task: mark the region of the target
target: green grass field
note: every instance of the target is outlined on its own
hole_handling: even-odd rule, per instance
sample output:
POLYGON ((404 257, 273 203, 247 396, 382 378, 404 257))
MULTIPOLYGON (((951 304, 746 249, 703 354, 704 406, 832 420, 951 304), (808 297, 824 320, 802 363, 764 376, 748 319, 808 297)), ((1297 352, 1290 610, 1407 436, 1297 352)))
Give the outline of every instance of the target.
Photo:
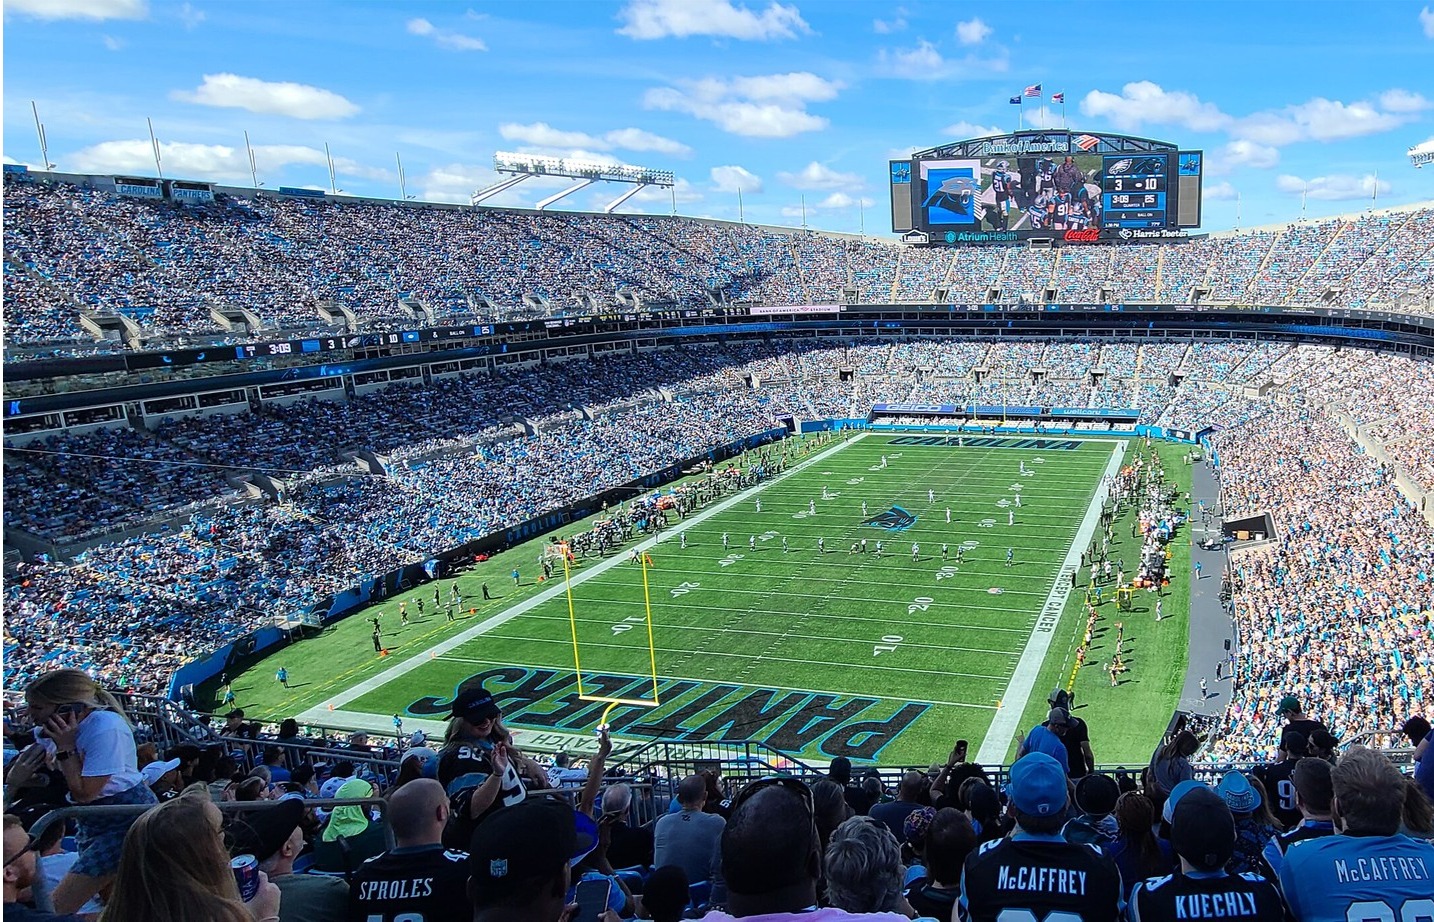
MULTIPOLYGON (((751 491, 713 504, 670 529, 647 551, 654 657, 649 651, 642 567, 619 556, 579 561, 569 583, 585 696, 660 702, 656 706, 618 705, 608 717, 619 739, 760 740, 801 756, 921 764, 942 758, 959 736, 983 762, 1007 759, 1021 733, 1042 719, 1048 691, 1069 677, 1083 625, 1080 591, 1069 593, 1070 573, 1096 524, 1091 507, 1099 481, 1128 445, 1114 440, 1051 440, 1044 447, 1022 447, 1018 437, 994 439, 1000 447, 883 433, 836 444, 751 491), (867 552, 849 553, 864 537, 867 552)), ((562 579, 534 584, 540 541, 502 554, 459 579, 470 614, 453 623, 432 610, 433 584, 413 590, 430 603, 425 617, 401 628, 394 599, 381 608, 389 656, 374 656, 366 618, 358 614, 266 660, 234 681, 239 700, 254 716, 302 716, 317 723, 390 729, 394 713, 412 727, 436 728, 456 687, 479 676, 504 702, 505 720, 533 748, 585 747, 606 706, 577 695, 572 624, 562 579), (271 677, 280 664, 288 669, 293 687, 285 692, 271 677), (485 581, 497 597, 486 603, 474 600, 485 581), (506 576, 516 566, 525 575, 521 587, 506 576)), ((1108 602, 1088 667, 1076 679, 1078 714, 1087 718, 1099 762, 1143 760, 1164 726, 1183 682, 1187 604, 1180 579, 1158 627, 1143 609, 1117 614, 1108 602), (1098 668, 1104 630, 1124 617, 1131 670, 1116 689, 1098 668)), ((1184 479, 1176 446, 1163 446, 1168 469, 1184 479)), ((1121 520, 1112 556, 1121 554, 1129 526, 1121 520)))

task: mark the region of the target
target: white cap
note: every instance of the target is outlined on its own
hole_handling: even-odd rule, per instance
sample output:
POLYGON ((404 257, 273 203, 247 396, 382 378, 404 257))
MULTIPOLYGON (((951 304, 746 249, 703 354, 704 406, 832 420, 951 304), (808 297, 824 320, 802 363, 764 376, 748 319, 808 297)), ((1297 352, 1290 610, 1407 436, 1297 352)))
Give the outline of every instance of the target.
POLYGON ((167 761, 156 761, 146 764, 141 770, 146 785, 152 785, 156 783, 166 774, 180 766, 181 761, 178 757, 167 761))

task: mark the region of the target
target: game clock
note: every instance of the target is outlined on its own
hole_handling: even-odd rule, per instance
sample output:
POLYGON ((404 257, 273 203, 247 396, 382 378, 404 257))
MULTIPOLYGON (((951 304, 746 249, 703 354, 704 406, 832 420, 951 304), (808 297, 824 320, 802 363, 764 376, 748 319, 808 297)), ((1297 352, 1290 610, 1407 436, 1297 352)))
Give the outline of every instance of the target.
POLYGON ((1168 225, 1166 193, 1172 157, 1164 152, 1144 155, 1105 155, 1102 164, 1102 204, 1103 222, 1106 227, 1129 228, 1162 228, 1168 225))

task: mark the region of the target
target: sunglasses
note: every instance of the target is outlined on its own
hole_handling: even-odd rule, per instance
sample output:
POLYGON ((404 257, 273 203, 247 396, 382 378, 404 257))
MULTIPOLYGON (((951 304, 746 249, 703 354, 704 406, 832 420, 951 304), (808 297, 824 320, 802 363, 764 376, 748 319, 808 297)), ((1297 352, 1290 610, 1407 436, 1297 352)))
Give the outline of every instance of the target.
POLYGON ((27 843, 25 847, 4 862, 2 867, 7 868, 28 853, 35 851, 39 840, 33 835, 27 833, 27 843))
POLYGON ((742 804, 765 788, 778 787, 798 795, 802 800, 809 814, 814 815, 814 799, 809 786, 795 778, 787 776, 773 776, 752 781, 744 787, 732 801, 730 814, 735 815, 742 804))

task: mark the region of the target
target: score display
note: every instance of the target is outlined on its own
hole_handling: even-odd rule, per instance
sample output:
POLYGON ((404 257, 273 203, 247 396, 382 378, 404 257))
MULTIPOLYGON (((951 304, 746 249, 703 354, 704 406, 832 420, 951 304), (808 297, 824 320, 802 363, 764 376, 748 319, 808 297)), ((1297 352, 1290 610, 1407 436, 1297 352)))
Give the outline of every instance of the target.
POLYGON ((1168 226, 1167 197, 1171 155, 1164 153, 1137 156, 1104 155, 1102 167, 1102 226, 1120 228, 1164 228, 1168 226))

